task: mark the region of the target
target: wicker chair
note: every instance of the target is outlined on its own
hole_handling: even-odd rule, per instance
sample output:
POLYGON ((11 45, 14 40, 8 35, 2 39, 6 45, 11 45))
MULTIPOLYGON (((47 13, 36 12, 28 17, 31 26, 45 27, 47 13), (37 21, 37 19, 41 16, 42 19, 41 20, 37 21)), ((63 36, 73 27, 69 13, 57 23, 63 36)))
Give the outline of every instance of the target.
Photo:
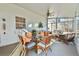
POLYGON ((44 38, 41 42, 38 43, 38 45, 40 48, 38 49, 43 49, 41 50, 47 54, 44 55, 47 55, 48 51, 49 48, 52 52, 52 49, 49 47, 51 46, 53 42, 52 42, 50 37, 49 37, 47 32, 46 31, 44 38))

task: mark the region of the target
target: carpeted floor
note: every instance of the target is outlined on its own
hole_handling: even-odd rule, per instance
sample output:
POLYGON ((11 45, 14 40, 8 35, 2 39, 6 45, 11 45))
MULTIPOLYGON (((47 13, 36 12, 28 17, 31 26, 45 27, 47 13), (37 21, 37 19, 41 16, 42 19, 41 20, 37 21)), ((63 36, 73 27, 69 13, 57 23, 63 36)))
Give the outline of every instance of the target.
POLYGON ((7 45, 9 46, 0 47, 0 56, 9 56, 12 51, 14 50, 18 43, 13 43, 15 44, 7 45))
MULTIPOLYGON (((76 48, 74 44, 71 44, 67 45, 61 42, 56 42, 51 46, 52 50, 52 53, 51 50, 49 50, 47 56, 78 56, 78 54, 76 48)), ((38 55, 34 52, 36 51, 29 51, 29 56, 45 56, 45 52, 42 52, 42 53, 38 55)), ((26 55, 27 57, 27 54, 26 55)))

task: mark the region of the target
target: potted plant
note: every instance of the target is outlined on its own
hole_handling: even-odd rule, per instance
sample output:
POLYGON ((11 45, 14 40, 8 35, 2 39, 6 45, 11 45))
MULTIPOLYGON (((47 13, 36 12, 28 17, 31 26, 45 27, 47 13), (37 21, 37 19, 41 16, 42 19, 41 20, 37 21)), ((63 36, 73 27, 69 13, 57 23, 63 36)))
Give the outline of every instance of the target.
POLYGON ((41 30, 42 27, 43 29, 43 25, 42 22, 39 22, 38 28, 41 30))

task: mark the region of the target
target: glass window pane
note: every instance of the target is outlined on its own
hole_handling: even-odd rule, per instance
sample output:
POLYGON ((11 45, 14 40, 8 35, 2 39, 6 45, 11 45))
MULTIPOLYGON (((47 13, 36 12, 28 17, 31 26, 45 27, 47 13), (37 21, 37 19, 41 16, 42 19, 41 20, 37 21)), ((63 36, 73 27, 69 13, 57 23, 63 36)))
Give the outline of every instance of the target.
POLYGON ((73 19, 71 18, 51 18, 52 19, 48 19, 48 30, 50 31, 52 31, 57 30, 55 29, 68 32, 72 32, 73 30, 73 19), (57 25, 56 23, 56 19, 57 19, 57 25), (56 29, 56 24, 57 26, 57 27, 56 29))

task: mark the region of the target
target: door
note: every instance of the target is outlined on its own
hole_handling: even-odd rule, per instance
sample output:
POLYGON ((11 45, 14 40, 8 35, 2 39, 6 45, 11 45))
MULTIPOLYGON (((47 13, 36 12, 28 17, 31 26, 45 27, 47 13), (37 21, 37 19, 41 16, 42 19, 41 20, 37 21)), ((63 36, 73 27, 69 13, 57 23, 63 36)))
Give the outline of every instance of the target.
POLYGON ((0 46, 4 45, 6 41, 6 20, 1 18, 0 19, 0 46))
POLYGON ((1 39, 1 38, 2 34, 1 36, 2 32, 2 21, 0 17, 0 46, 2 42, 1 39))

